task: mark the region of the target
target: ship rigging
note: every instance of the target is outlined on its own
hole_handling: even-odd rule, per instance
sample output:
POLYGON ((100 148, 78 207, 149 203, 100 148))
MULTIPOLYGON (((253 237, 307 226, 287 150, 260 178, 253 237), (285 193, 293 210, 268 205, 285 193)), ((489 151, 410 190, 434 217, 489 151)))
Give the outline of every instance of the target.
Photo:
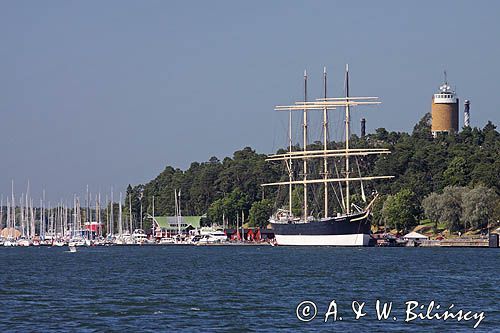
MULTIPOLYGON (((323 72, 323 78, 324 96, 309 102, 307 98, 307 73, 304 71, 304 100, 296 102, 291 105, 279 105, 275 107, 276 111, 289 113, 288 149, 286 153, 269 155, 266 161, 284 161, 288 175, 288 180, 262 184, 262 186, 275 186, 288 185, 288 209, 279 209, 270 219, 271 225, 275 231, 276 239, 279 245, 317 245, 366 246, 369 242, 371 209, 374 199, 362 209, 351 202, 351 183, 360 181, 362 198, 366 203, 366 197, 364 192, 363 181, 389 179, 394 176, 354 176, 352 170, 351 159, 363 156, 389 154, 390 150, 383 148, 366 149, 362 148, 351 148, 349 142, 351 134, 350 124, 351 108, 357 106, 367 106, 380 104, 378 97, 350 97, 349 92, 349 71, 346 65, 345 82, 345 97, 327 98, 327 81, 326 68, 323 72), (345 111, 345 143, 343 149, 329 149, 329 111, 342 107, 345 111), (322 149, 308 149, 308 113, 312 111, 321 111, 323 132, 322 149), (322 217, 311 216, 308 205, 309 187, 315 184, 323 185, 323 202, 322 217), (292 143, 292 112, 302 112, 302 134, 303 144, 301 150, 294 150, 292 143), (338 184, 341 201, 342 212, 332 216, 330 208, 328 186, 331 182, 338 184), (292 195, 294 186, 302 186, 303 198, 302 213, 300 217, 295 217, 292 212, 292 195), (320 159, 322 163, 321 177, 313 178, 309 171, 308 162, 314 159, 320 159), (301 178, 294 177, 294 160, 302 161, 301 178), (333 158, 342 158, 344 171, 341 178, 333 158), (336 171, 335 177, 329 170, 332 163, 336 171)), ((356 158, 357 172, 361 171, 356 158)))

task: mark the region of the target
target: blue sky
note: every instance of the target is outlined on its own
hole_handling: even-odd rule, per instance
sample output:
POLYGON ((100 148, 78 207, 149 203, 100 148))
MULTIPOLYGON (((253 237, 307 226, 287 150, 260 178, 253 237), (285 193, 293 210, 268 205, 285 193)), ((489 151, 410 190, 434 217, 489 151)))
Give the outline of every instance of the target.
MULTIPOLYGON (((18 195, 25 189, 28 178, 37 197, 45 187, 49 198, 56 200, 84 192, 88 183, 92 191, 108 192, 111 186, 122 191, 127 184, 142 183, 154 178, 167 164, 186 169, 192 161, 205 161, 214 155, 221 158, 247 145, 267 154, 285 144, 283 129, 287 121, 273 111, 274 105, 294 102, 302 97, 302 70, 309 70, 309 97, 320 97, 323 65, 329 72, 329 95, 342 95, 343 67, 349 62, 352 95, 380 96, 383 104, 375 108, 355 110, 353 131, 359 132, 359 118, 366 117, 368 132, 379 127, 406 132, 430 109, 430 98, 443 79, 443 70, 447 69, 449 81, 462 100, 471 99, 471 125, 483 127, 488 119, 499 125, 500 102, 497 96, 500 52, 500 1, 151 1, 0 1, 0 141, 2 146, 0 162, 0 193, 10 194, 10 180, 15 179, 18 195)), ((334 125, 332 137, 340 137, 334 125)))

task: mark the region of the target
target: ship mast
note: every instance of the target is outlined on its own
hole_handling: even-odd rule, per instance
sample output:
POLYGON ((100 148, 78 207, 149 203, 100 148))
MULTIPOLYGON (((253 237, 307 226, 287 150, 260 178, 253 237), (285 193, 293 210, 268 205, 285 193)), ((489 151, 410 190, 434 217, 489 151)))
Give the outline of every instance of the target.
MULTIPOLYGON (((323 177, 325 179, 324 188, 324 218, 328 218, 328 184, 326 181, 328 178, 328 163, 326 155, 328 148, 328 110, 326 106, 323 109, 323 132, 324 150, 325 158, 324 156, 323 177)), ((326 67, 324 67, 323 75, 324 91, 324 98, 327 99, 327 78, 326 67)))
MULTIPOLYGON (((308 213, 308 205, 307 200, 308 196, 307 189, 308 191, 307 184, 307 158, 303 158, 303 169, 304 191, 304 221, 307 221, 308 213)), ((306 155, 307 147, 307 140, 308 142, 307 133, 307 125, 308 127, 307 118, 307 109, 308 108, 304 107, 303 112, 303 151, 306 155)), ((305 69, 304 74, 304 104, 308 103, 307 102, 307 73, 305 69)))
POLYGON ((324 185, 324 217, 327 218, 329 214, 328 191, 328 183, 339 183, 344 211, 347 215, 351 215, 350 192, 350 183, 360 181, 387 179, 393 178, 393 176, 369 176, 351 177, 350 166, 350 156, 361 156, 389 154, 391 150, 384 148, 349 148, 350 130, 350 106, 364 106, 380 104, 377 97, 349 97, 349 79, 348 66, 346 66, 345 81, 345 97, 331 98, 326 97, 327 93, 327 79, 326 68, 324 72, 324 96, 308 103, 307 98, 307 73, 304 71, 304 101, 296 102, 291 105, 279 105, 275 107, 275 111, 289 111, 289 151, 285 153, 268 155, 267 161, 282 161, 287 164, 289 173, 289 180, 263 184, 260 186, 272 186, 289 185, 289 207, 291 212, 292 201, 291 194, 293 185, 301 185, 304 189, 304 222, 306 222, 309 214, 307 197, 309 184, 324 185), (328 111, 339 107, 345 107, 345 147, 338 149, 328 149, 328 111), (308 136, 308 125, 307 112, 312 110, 323 111, 323 148, 307 150, 308 136), (292 151, 291 127, 292 111, 303 112, 303 149, 298 151, 292 151), (328 158, 341 157, 345 159, 345 176, 332 178, 328 170, 328 158), (307 161, 311 159, 321 159, 323 163, 323 175, 317 179, 311 179, 308 174, 308 166, 307 161), (291 169, 292 161, 296 159, 303 159, 303 175, 301 179, 293 180, 293 175, 291 169), (344 197, 342 189, 344 182, 346 187, 344 197))
MULTIPOLYGON (((349 154, 348 156, 349 149, 350 123, 350 116, 349 103, 347 103, 345 107, 345 153, 346 151, 345 158, 346 192, 346 214, 350 214, 350 201, 349 180, 349 154)), ((346 101, 349 101, 349 84, 348 65, 346 64, 345 84, 346 94, 346 101)))
MULTIPOLYGON (((292 214, 292 193, 293 187, 291 181, 292 183, 292 175, 293 177, 292 170, 293 170, 292 165, 293 161, 291 157, 288 161, 287 165, 288 169, 290 185, 289 183, 289 216, 293 215, 292 214)), ((289 114, 289 149, 290 155, 292 152, 292 112, 290 109, 289 114)))

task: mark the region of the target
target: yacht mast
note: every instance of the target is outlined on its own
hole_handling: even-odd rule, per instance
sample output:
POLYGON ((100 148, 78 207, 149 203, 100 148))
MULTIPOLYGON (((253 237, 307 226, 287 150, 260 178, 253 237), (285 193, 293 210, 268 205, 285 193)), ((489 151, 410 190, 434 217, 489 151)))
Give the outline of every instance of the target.
POLYGON ((41 239, 45 239, 46 228, 45 221, 46 221, 45 216, 45 189, 43 189, 43 191, 41 203, 40 225, 40 236, 43 238, 41 239))
MULTIPOLYGON (((350 174, 349 171, 349 147, 350 125, 350 116, 349 103, 346 102, 345 113, 345 159, 346 191, 346 214, 350 214, 350 201, 349 182, 349 178, 350 174)), ((347 102, 349 101, 349 83, 348 64, 346 64, 346 75, 345 79, 346 99, 347 102)))
MULTIPOLYGON (((174 206, 175 212, 174 214, 176 219, 177 225, 179 224, 178 216, 177 199, 177 189, 174 189, 174 206)), ((224 224, 224 212, 223 215, 223 219, 222 223, 224 224)), ((180 229, 179 226, 178 226, 178 230, 180 229)), ((179 235, 179 230, 178 233, 179 235)))
POLYGON ((114 203, 113 192, 113 188, 111 188, 111 198, 110 215, 110 233, 112 237, 114 233, 114 203))
POLYGON ((3 194, 1 195, 0 206, 0 229, 2 228, 3 218, 3 194))
MULTIPOLYGON (((307 158, 303 158, 303 169, 304 191, 304 221, 307 221, 308 213, 308 205, 307 200, 308 196, 307 189, 308 191, 306 180, 307 182, 307 158)), ((307 141, 308 143, 307 128, 308 124, 307 119, 307 108, 303 108, 303 148, 304 154, 307 150, 307 141)), ((304 105, 307 101, 307 73, 305 69, 304 74, 304 105)))
POLYGON ((25 197, 25 214, 26 232, 27 238, 30 238, 30 230, 29 211, 29 201, 28 197, 30 194, 30 181, 28 180, 26 196, 25 197))
POLYGON ((179 189, 179 190, 177 193, 177 206, 178 212, 177 216, 178 222, 178 233, 180 236, 181 232, 181 222, 182 218, 181 211, 181 189, 179 189))
POLYGON ((31 234, 30 238, 32 239, 34 238, 36 233, 35 226, 35 212, 36 212, 33 206, 33 200, 31 197, 30 201, 30 205, 31 205, 30 209, 31 217, 31 221, 30 219, 31 226, 30 231, 31 229, 31 234))
POLYGON ((98 207, 99 205, 98 214, 98 220, 99 236, 103 237, 102 236, 103 234, 102 232, 103 230, 102 225, 102 215, 101 198, 101 194, 99 191, 98 198, 98 207))
POLYGON ((155 221, 155 197, 153 194, 153 222, 152 227, 154 230, 155 223, 156 219, 155 221))
MULTIPOLYGON (((328 113, 326 105, 323 110, 323 130, 324 152, 325 155, 324 160, 323 173, 323 177, 326 181, 328 178, 328 163, 326 155, 328 148, 328 113)), ((328 218, 328 184, 325 180, 324 187, 324 218, 328 218)), ((327 76, 326 67, 324 67, 323 75, 324 91, 324 98, 327 99, 327 76)))
POLYGON ((131 200, 131 193, 129 193, 129 221, 130 233, 134 232, 133 231, 133 222, 132 217, 131 200))
POLYGON ((87 183, 86 192, 86 211, 86 222, 89 222, 89 227, 90 225, 91 218, 90 215, 90 201, 89 190, 89 186, 87 183))
POLYGON ((105 200, 106 204, 106 230, 107 232, 106 237, 108 237, 110 233, 110 224, 109 207, 109 203, 108 196, 107 194, 105 200))
MULTIPOLYGON (((122 219, 122 194, 120 191, 119 204, 119 210, 118 215, 119 213, 118 224, 118 232, 120 236, 121 236, 123 232, 122 219)), ((154 213, 153 214, 154 216, 154 213)))
POLYGON ((71 238, 75 238, 76 236, 76 227, 77 215, 76 217, 77 209, 76 198, 76 194, 74 194, 73 205, 72 219, 71 230, 71 238))
MULTIPOLYGON (((289 178, 290 183, 289 186, 289 215, 293 214, 292 213, 292 193, 293 187, 291 183, 293 176, 292 169, 293 171, 292 164, 293 162, 291 158, 290 158, 287 164, 288 168, 289 178)), ((289 149, 290 155, 292 152, 292 112, 290 109, 289 114, 289 149)))
MULTIPOLYGON (((14 182, 12 179, 12 191, 11 198, 12 196, 11 205, 12 205, 11 214, 12 221, 11 228, 13 228, 15 231, 16 223, 16 208, 15 204, 14 187, 14 182)), ((11 238, 12 238, 16 235, 12 235, 12 229, 9 230, 11 230, 10 233, 11 238)))
POLYGON ((43 223, 43 213, 44 215, 43 208, 43 201, 44 200, 40 199, 40 210, 39 214, 40 214, 39 232, 40 237, 42 240, 44 236, 43 223))
POLYGON ((24 238, 25 236, 25 224, 24 205, 24 193, 22 193, 21 196, 19 203, 20 205, 20 217, 21 233, 21 237, 24 238))
POLYGON ((10 213, 11 210, 10 205, 9 196, 7 196, 6 201, 6 227, 10 235, 10 220, 11 222, 10 213))

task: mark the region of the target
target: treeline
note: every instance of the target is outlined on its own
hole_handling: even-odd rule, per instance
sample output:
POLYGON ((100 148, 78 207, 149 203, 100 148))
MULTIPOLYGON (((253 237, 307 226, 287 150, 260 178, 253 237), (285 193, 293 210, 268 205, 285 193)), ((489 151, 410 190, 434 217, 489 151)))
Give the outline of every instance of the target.
POLYGON ((264 193, 260 184, 278 179, 281 166, 268 164, 265 160, 265 155, 259 154, 247 147, 239 151, 235 152, 232 158, 227 157, 221 161, 215 157, 210 158, 208 162, 193 162, 186 171, 168 166, 154 179, 146 184, 128 188, 126 201, 131 196, 133 215, 138 216, 142 200, 143 214, 152 214, 153 196, 156 215, 174 215, 175 209, 174 189, 180 190, 180 196, 182 215, 207 215, 206 223, 215 222, 222 225, 222 215, 230 226, 235 224, 237 218, 242 216, 248 221, 252 205, 263 200, 265 195, 276 197, 276 193, 272 191, 264 193))
MULTIPOLYGON (((413 133, 389 132, 381 127, 363 139, 353 135, 351 141, 352 147, 390 148, 391 154, 378 157, 374 155, 357 159, 355 165, 363 174, 394 175, 395 179, 364 184, 366 193, 370 194, 377 190, 380 196, 374 207, 374 223, 402 229, 409 229, 425 218, 437 219, 427 215, 423 203, 425 198, 432 194, 441 195, 447 187, 471 189, 480 185, 494 193, 487 199, 493 202, 489 219, 493 223, 500 218, 500 203, 498 199, 500 192, 500 135, 495 126, 489 121, 483 129, 468 127, 457 133, 432 137, 430 129, 430 114, 426 114, 414 128, 413 133), (398 208, 404 208, 405 213, 398 212, 398 208)), ((288 179, 283 165, 266 162, 265 155, 256 153, 253 149, 247 147, 220 161, 216 156, 204 163, 193 162, 186 171, 168 166, 154 179, 147 184, 128 187, 126 202, 131 198, 133 214, 138 216, 142 202, 143 214, 152 213, 152 201, 154 195, 155 215, 174 215, 174 189, 181 190, 181 206, 183 215, 206 215, 205 223, 215 222, 221 225, 223 220, 230 226, 241 220, 256 225, 265 225, 272 210, 287 204, 288 193, 285 187, 262 188, 259 184, 288 179)), ((318 186, 312 191, 310 206, 313 214, 319 215, 321 211, 322 188, 318 186)), ((300 213, 302 193, 301 186, 295 186, 293 194, 293 211, 300 213)), ((477 227, 483 224, 467 223, 462 218, 449 225, 454 229, 477 227)), ((321 167, 311 162, 311 175, 320 178, 321 167)), ((354 203, 362 204, 359 190, 354 195, 354 203)), ((332 142, 329 146, 333 149, 342 147, 343 143, 332 142)), ((338 202, 331 208, 336 211, 341 210, 338 202)), ((443 221, 449 218, 443 215, 436 220, 443 221)), ((296 170, 296 176, 300 176, 300 170, 296 170)), ((310 148, 321 144, 315 142, 310 148)), ((341 174, 346 170, 335 170, 341 174)))
POLYGON ((500 202, 498 197, 500 193, 500 134, 492 123, 488 122, 483 129, 466 127, 461 132, 449 135, 443 134, 433 138, 430 131, 430 114, 428 114, 415 126, 411 135, 404 133, 388 133, 380 128, 370 139, 378 139, 383 144, 391 145, 392 154, 376 162, 375 172, 390 174, 397 176, 393 181, 382 183, 376 186, 383 195, 377 204, 375 215, 377 224, 384 225, 401 230, 408 230, 415 226, 425 218, 445 224, 448 229, 454 231, 486 227, 488 222, 495 226, 500 218, 500 202), (483 218, 470 221, 472 209, 463 208, 467 204, 477 210, 483 210, 483 218), (439 216, 429 210, 431 203, 440 211, 439 216), (486 195, 482 199, 474 194, 482 191, 486 195), (487 205, 480 204, 483 199, 487 201, 487 205), (456 210, 455 215, 446 213, 456 210))

